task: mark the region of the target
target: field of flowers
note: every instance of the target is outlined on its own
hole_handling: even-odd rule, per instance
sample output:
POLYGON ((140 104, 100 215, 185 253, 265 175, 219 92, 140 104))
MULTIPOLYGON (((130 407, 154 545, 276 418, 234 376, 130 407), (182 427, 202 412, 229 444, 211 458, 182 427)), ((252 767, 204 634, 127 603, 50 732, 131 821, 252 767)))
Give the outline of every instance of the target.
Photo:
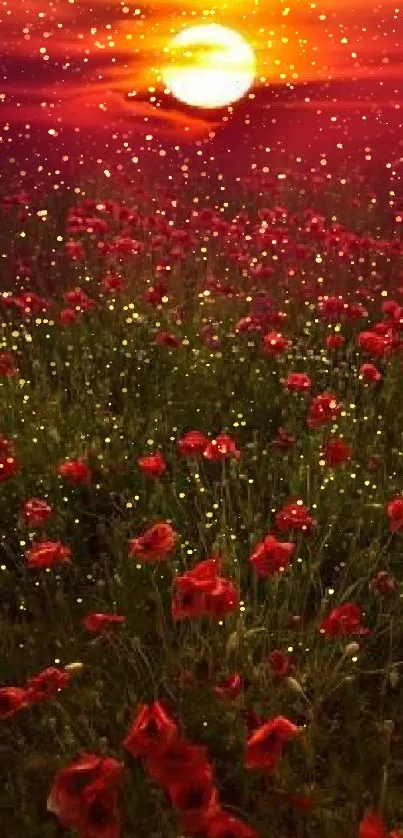
POLYGON ((3 271, 1 280, 0 411, 0 753, 2 834, 8 838, 183 838, 340 838, 400 838, 403 834, 403 585, 403 241, 397 236, 354 229, 307 204, 296 209, 289 194, 244 207, 194 205, 187 213, 170 194, 153 203, 141 192, 126 200, 80 197, 65 204, 17 193, 3 199, 1 214, 3 271))

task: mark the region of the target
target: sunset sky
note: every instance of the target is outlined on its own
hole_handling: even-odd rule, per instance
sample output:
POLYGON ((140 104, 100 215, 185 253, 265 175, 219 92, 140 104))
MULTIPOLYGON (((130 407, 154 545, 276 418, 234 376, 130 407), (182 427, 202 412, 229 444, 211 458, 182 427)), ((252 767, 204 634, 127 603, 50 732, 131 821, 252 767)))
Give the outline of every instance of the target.
POLYGON ((268 109, 281 103, 285 108, 321 112, 336 110, 356 115, 361 121, 363 112, 386 111, 398 127, 403 107, 403 5, 399 10, 399 0, 386 0, 382 3, 355 0, 353 9, 349 0, 230 0, 208 4, 207 0, 156 0, 152 2, 91 0, 0 0, 1 60, 0 125, 16 137, 17 126, 29 126, 29 130, 39 128, 54 142, 66 131, 94 132, 117 131, 145 137, 151 132, 161 148, 166 141, 188 142, 220 132, 239 137, 243 126, 264 126, 268 109), (255 50, 257 61, 257 80, 249 95, 229 110, 209 112, 183 106, 165 92, 160 73, 166 59, 166 49, 173 35, 185 27, 206 22, 222 24, 241 32, 255 50))

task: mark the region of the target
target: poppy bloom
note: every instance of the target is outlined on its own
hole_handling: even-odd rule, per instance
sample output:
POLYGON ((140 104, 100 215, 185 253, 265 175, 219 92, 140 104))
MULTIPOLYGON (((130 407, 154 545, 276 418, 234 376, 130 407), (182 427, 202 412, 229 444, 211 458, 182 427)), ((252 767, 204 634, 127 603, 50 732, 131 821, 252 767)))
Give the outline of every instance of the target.
POLYGON ((163 786, 167 787, 171 784, 179 784, 188 779, 190 774, 199 774, 209 770, 210 768, 207 756, 207 749, 202 746, 197 746, 187 742, 187 741, 178 737, 171 740, 162 754, 156 755, 152 753, 146 757, 146 768, 149 774, 152 778, 163 786))
POLYGON ((212 772, 209 765, 207 768, 187 777, 183 782, 171 784, 168 789, 172 804, 177 811, 184 828, 189 834, 193 834, 205 831, 206 821, 219 809, 219 801, 217 789, 212 785, 212 772))
POLYGON ((232 581, 219 576, 213 591, 206 594, 206 612, 215 619, 219 620, 235 611, 239 605, 240 597, 239 590, 232 581))
POLYGON ((346 603, 333 609, 321 622, 319 629, 322 634, 329 636, 362 635, 370 634, 370 630, 366 628, 362 625, 363 616, 361 607, 353 603, 346 603))
POLYGON ((359 371, 359 375, 366 381, 370 383, 375 383, 381 380, 382 375, 375 365, 369 363, 365 363, 361 365, 359 371))
POLYGON ((166 464, 164 459, 160 452, 157 452, 152 454, 138 458, 137 463, 142 472, 148 477, 155 479, 161 477, 166 470, 166 464))
POLYGON ((362 331, 357 337, 357 343, 358 347, 368 354, 377 357, 383 357, 389 353, 392 347, 392 341, 390 337, 386 335, 378 334, 374 331, 362 331))
POLYGON ((311 532, 315 525, 314 519, 310 515, 308 509, 303 504, 295 503, 290 503, 283 506, 280 511, 276 514, 275 520, 276 528, 282 532, 289 530, 305 532, 307 533, 311 532))
POLYGON ((337 439, 333 439, 326 444, 324 453, 326 464, 329 466, 335 466, 343 464, 351 460, 353 452, 352 447, 345 442, 341 437, 337 439))
POLYGON ((309 390, 312 386, 312 382, 310 378, 306 373, 301 373, 295 372, 289 374, 284 381, 284 387, 290 390, 300 392, 305 392, 309 390))
POLYGON ((323 393, 313 399, 310 406, 310 410, 307 422, 310 427, 314 428, 322 424, 335 421, 339 416, 341 412, 341 406, 338 402, 335 396, 329 393, 323 393))
POLYGON ((120 785, 123 777, 124 764, 110 757, 102 757, 88 753, 84 753, 74 762, 56 773, 47 801, 47 809, 57 816, 62 825, 66 827, 84 827, 89 818, 91 805, 96 799, 99 801, 108 796, 109 791, 116 790, 120 785))
POLYGON ((87 801, 88 793, 84 791, 83 798, 84 802, 82 820, 79 826, 79 834, 80 838, 120 838, 121 832, 120 817, 118 807, 118 794, 115 789, 98 792, 97 794, 90 794, 90 799, 87 801))
POLYGON ((83 618, 82 622, 85 628, 92 633, 97 634, 101 634, 108 630, 112 625, 121 625, 126 621, 124 616, 101 613, 92 613, 83 618))
POLYGON ((380 816, 375 812, 370 811, 365 814, 359 825, 358 834, 358 838, 388 838, 388 832, 380 816))
POLYGON ((26 555, 29 568, 49 568, 62 563, 71 563, 71 550, 60 542, 46 541, 35 543, 27 552, 26 555))
POLYGON ((87 463, 80 459, 75 460, 69 460, 59 465, 58 470, 58 474, 62 477, 69 483, 73 485, 87 485, 91 482, 92 476, 91 470, 87 463))
POLYGON ((271 535, 267 535, 264 540, 259 542, 250 558, 250 563, 254 566, 259 577, 263 578, 286 569, 289 565, 296 546, 292 543, 282 542, 278 541, 276 537, 271 535))
POLYGON ((0 720, 10 718, 22 709, 28 705, 26 690, 16 687, 4 687, 0 689, 0 720))
POLYGON ((245 767, 248 769, 261 769, 269 772, 273 771, 282 755, 285 743, 292 738, 300 734, 302 729, 295 725, 285 717, 280 716, 261 725, 249 738, 246 744, 245 751, 245 767))
POLYGON ((236 699, 241 693, 243 686, 243 682, 241 676, 237 673, 233 673, 224 681, 214 687, 213 692, 219 697, 232 700, 236 699))
POLYGON ((263 339, 264 350, 266 354, 269 354, 274 356, 283 354, 287 350, 291 344, 289 340, 282 335, 282 334, 278 332, 272 331, 265 335, 263 339))
POLYGON ((342 335, 334 334, 327 337, 325 342, 327 349, 337 349, 341 347, 345 343, 345 339, 342 335))
POLYGON ((29 702, 34 703, 39 703, 52 697, 67 687, 71 680, 70 674, 63 669, 55 667, 50 667, 28 680, 26 692, 29 702))
POLYGON ((222 810, 220 810, 208 819, 206 826, 206 838, 258 838, 257 832, 248 826, 242 821, 236 818, 222 810))
POLYGON ((114 274, 109 274, 101 280, 100 285, 101 290, 111 294, 122 291, 125 285, 125 280, 121 276, 114 274))
POLYGON ((14 355, 8 352, 2 352, 0 355, 0 377, 10 377, 14 376, 17 372, 17 367, 14 355))
POLYGON ((149 705, 145 704, 141 706, 127 734, 123 744, 126 749, 134 757, 160 757, 168 748, 172 741, 177 735, 177 725, 169 716, 160 702, 156 701, 149 705))
POLYGON ((220 434, 214 440, 209 441, 203 453, 205 458, 211 461, 221 461, 227 459, 234 458, 238 459, 241 457, 241 453, 237 450, 235 441, 225 434, 220 434))
POLYGON ((295 672, 295 666, 291 661, 289 655, 280 650, 271 650, 268 656, 268 661, 271 668, 274 680, 278 682, 282 681, 286 676, 292 676, 295 672))
POLYGON ((169 523, 160 522, 147 529, 142 535, 132 539, 129 542, 129 555, 134 558, 138 558, 146 562, 160 561, 166 559, 167 555, 174 549, 177 539, 177 535, 169 523))
POLYGON ((204 436, 201 432, 195 431, 190 431, 177 441, 177 450, 179 455, 189 458, 196 458, 202 456, 209 442, 208 438, 204 436))
POLYGON ((10 453, 8 456, 0 456, 0 482, 6 481, 6 480, 11 478, 18 474, 20 470, 20 465, 18 460, 10 453))
POLYGON ((60 311, 59 317, 61 324, 66 326, 74 324, 80 317, 80 312, 75 309, 67 307, 60 311))
POLYGON ((52 513, 52 507, 43 500, 37 498, 33 498, 26 501, 23 506, 21 511, 22 517, 27 524, 34 527, 41 526, 46 523, 52 513))
POLYGON ((156 333, 156 344, 162 346, 166 346, 172 348, 177 348, 181 342, 179 338, 171 332, 161 330, 156 333))
POLYGON ((403 497, 397 497, 388 502, 387 508, 387 512, 389 520, 389 525, 391 532, 397 532, 403 529, 403 497))
POLYGON ((371 580, 369 586, 369 590, 377 592, 384 596, 386 596, 395 590, 397 585, 397 580, 393 577, 386 571, 378 571, 375 576, 371 580))

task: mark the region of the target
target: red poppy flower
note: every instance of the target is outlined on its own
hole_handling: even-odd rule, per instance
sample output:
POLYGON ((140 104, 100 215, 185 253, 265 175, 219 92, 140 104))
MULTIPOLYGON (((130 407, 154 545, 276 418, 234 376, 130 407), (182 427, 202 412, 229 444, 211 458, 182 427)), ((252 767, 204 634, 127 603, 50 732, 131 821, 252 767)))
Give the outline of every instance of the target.
POLYGON ((339 416, 341 412, 341 406, 334 395, 327 393, 325 393, 314 398, 311 403, 309 416, 307 421, 309 426, 313 428, 325 423, 335 421, 339 416))
POLYGON ((388 838, 388 832, 380 816, 375 812, 367 812, 360 823, 358 831, 358 838, 388 838))
POLYGON ((238 607, 240 599, 239 591, 235 584, 230 580, 218 576, 217 582, 212 592, 206 594, 206 612, 215 619, 219 620, 235 611, 238 607))
POLYGON ((279 716, 261 726, 251 735, 246 744, 245 755, 245 767, 248 769, 262 769, 268 772, 273 771, 282 755, 284 746, 287 741, 301 733, 301 729, 295 725, 285 717, 279 716))
POLYGON ((213 688, 213 692, 219 697, 232 700, 236 699, 241 693, 243 686, 243 681, 241 677, 238 673, 233 673, 224 681, 213 688))
POLYGON ((41 526, 46 523, 52 513, 52 507, 43 500, 37 498, 33 498, 26 501, 23 506, 21 512, 24 521, 31 526, 36 527, 41 526))
POLYGON ((359 370, 359 375, 366 381, 371 383, 375 383, 381 380, 382 376, 381 372, 377 368, 374 364, 366 363, 362 364, 359 370))
POLYGON ((138 458, 137 463, 142 472, 148 477, 155 479, 161 477, 166 470, 166 464, 164 459, 160 452, 157 452, 152 454, 138 458))
POLYGON ((353 603, 346 603, 333 609, 322 621, 319 629, 322 634, 330 636, 363 635, 370 633, 369 629, 365 628, 362 624, 363 615, 361 607, 353 603))
POLYGON ((196 834, 205 830, 207 820, 219 809, 219 801, 217 789, 212 784, 212 773, 210 767, 189 776, 183 782, 170 785, 168 789, 173 806, 177 811, 185 830, 190 834, 196 834))
POLYGON ((100 283, 100 288, 104 291, 108 293, 114 293, 122 291, 125 285, 125 280, 121 276, 114 274, 109 274, 103 278, 100 283))
POLYGON ((0 355, 0 377, 10 377, 14 376, 17 372, 17 366, 15 358, 13 354, 9 352, 2 352, 0 355))
POLYGON ((204 436, 201 432, 195 431, 190 431, 177 441, 177 448, 179 455, 189 458, 195 458, 202 456, 209 442, 208 438, 204 436))
POLYGON ((216 585, 220 568, 221 561, 218 556, 214 556, 198 563, 192 568, 186 571, 181 575, 176 577, 174 581, 175 587, 181 591, 194 590, 198 590, 207 593, 212 592, 216 585))
POLYGON ((101 634, 108 630, 111 626, 123 624, 126 621, 124 616, 102 613, 92 613, 83 618, 82 622, 85 628, 92 633, 97 634, 101 634))
POLYGON ((84 311, 90 310, 96 307, 96 302, 89 297, 86 292, 79 288, 75 288, 64 293, 63 298, 67 305, 82 309, 84 311))
POLYGON ((156 755, 151 753, 146 758, 146 767, 149 774, 155 781, 166 787, 172 784, 179 784, 187 780, 190 775, 202 773, 211 770, 209 764, 207 756, 207 748, 200 746, 195 746, 180 738, 173 738, 168 744, 163 754, 156 755))
POLYGON ((28 704, 26 692, 25 690, 17 687, 4 687, 0 689, 0 719, 3 720, 13 716, 28 704))
POLYGON ((73 324, 80 318, 81 312, 76 310, 72 308, 66 307, 60 311, 60 322, 64 325, 68 326, 73 324))
POLYGON ((341 347, 345 342, 345 338, 341 335, 337 334, 333 334, 326 338, 326 347, 330 349, 337 349, 341 347))
POLYGON ((378 334, 374 331, 362 331, 357 337, 357 343, 358 347, 368 354, 377 357, 383 357, 391 351, 392 345, 392 341, 390 337, 386 335, 378 334))
POLYGON ((71 680, 70 674, 63 669, 55 667, 50 667, 28 680, 27 685, 27 699, 32 703, 39 703, 52 697, 67 687, 71 680))
POLYGON ((96 799, 107 798, 109 792, 117 789, 123 780, 124 764, 110 757, 101 757, 88 753, 84 753, 74 762, 56 773, 47 801, 47 809, 57 816, 62 825, 66 827, 85 827, 91 804, 96 799))
POLYGON ((279 682, 286 677, 295 674, 295 667, 287 654, 280 650, 271 650, 268 656, 268 661, 270 665, 274 679, 279 682))
POLYGON ((27 552, 26 555, 29 568, 49 568, 61 563, 71 563, 71 550, 60 542, 46 541, 35 543, 27 552))
POLYGON ((177 735, 177 725, 169 716, 160 702, 156 701, 149 705, 143 704, 139 710, 124 741, 124 746, 133 757, 161 756, 165 752, 172 741, 177 735))
POLYGON ((87 485, 91 482, 92 476, 91 470, 87 463, 80 459, 75 460, 69 460, 59 465, 58 470, 58 474, 64 478, 68 482, 74 485, 87 485))
POLYGON ((326 444, 325 449, 325 460, 327 465, 332 467, 343 464, 351 460, 353 453, 352 447, 345 442, 341 437, 336 439, 333 439, 326 444))
POLYGON ((300 392, 305 392, 309 390, 312 386, 312 382, 310 378, 306 373, 301 373, 295 372, 289 374, 286 378, 284 382, 284 387, 290 390, 300 392))
POLYGON ((162 346, 166 346, 172 348, 177 348, 181 342, 179 338, 171 332, 161 330, 156 333, 156 344, 162 346))
POLYGON ((272 331, 265 335, 263 339, 264 348, 265 354, 276 355, 281 355, 288 349, 291 344, 289 340, 282 335, 282 334, 278 332, 272 331))
POLYGON ((129 542, 129 554, 131 557, 138 558, 146 562, 151 561, 160 561, 166 559, 167 555, 174 549, 177 539, 177 535, 169 523, 160 522, 147 529, 142 535, 132 539, 129 542))
POLYGON ((206 838, 258 838, 257 832, 248 826, 242 821, 230 815, 223 810, 219 810, 215 815, 208 819, 206 826, 206 838))
POLYGON ((291 558, 295 549, 294 543, 281 542, 271 535, 267 535, 263 541, 259 542, 249 560, 254 566, 259 577, 263 578, 285 569, 289 566, 291 558))
POLYGON ((235 442, 228 435, 220 434, 214 440, 209 441, 203 453, 205 458, 211 461, 221 461, 227 459, 234 458, 238 459, 241 457, 241 453, 237 450, 235 442))
POLYGON ((292 531, 299 531, 307 533, 311 532, 315 526, 314 519, 310 515, 308 509, 304 505, 297 503, 290 503, 283 506, 280 511, 276 514, 275 520, 276 528, 282 532, 289 530, 292 531))
POLYGON ((79 838, 120 838, 121 834, 121 830, 120 817, 118 807, 118 795, 116 790, 107 790, 100 793, 95 796, 92 795, 89 801, 86 800, 87 795, 85 791, 83 797, 86 805, 83 808, 83 818, 79 828, 79 838))
POLYGON ((403 497, 397 497, 388 502, 387 509, 387 514, 388 514, 390 530, 393 532, 397 532, 403 529, 403 497))
POLYGON ((11 478, 18 474, 20 470, 20 462, 11 454, 7 456, 0 456, 0 482, 6 481, 6 480, 11 478))
POLYGON ((369 590, 377 592, 384 596, 386 596, 395 590, 397 586, 397 580, 393 577, 386 571, 378 571, 375 575, 371 580, 369 586, 369 590))

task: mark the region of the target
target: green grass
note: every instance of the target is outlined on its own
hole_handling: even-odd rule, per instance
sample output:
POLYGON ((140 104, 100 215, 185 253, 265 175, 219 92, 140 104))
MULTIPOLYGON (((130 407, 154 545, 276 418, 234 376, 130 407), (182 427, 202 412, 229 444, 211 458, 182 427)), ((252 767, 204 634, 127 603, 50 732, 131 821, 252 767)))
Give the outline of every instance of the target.
MULTIPOLYGON (((330 329, 314 312, 315 294, 305 303, 285 280, 282 262, 270 281, 277 306, 290 314, 281 331, 293 342, 279 359, 264 355, 260 334, 236 334, 235 322, 250 309, 244 295, 232 301, 198 296, 205 278, 205 264, 194 247, 160 310, 148 306, 141 296, 153 276, 147 243, 145 257, 125 263, 128 288, 71 327, 59 327, 60 294, 51 313, 23 320, 4 313, 1 330, 3 350, 15 352, 18 376, 0 380, 0 429, 3 436, 14 441, 22 473, 0 484, 1 543, 0 685, 23 685, 29 677, 52 664, 84 663, 69 688, 55 698, 0 723, 3 834, 9 838, 55 838, 62 833, 46 811, 46 797, 55 771, 86 750, 124 757, 122 741, 136 705, 157 698, 170 701, 189 739, 208 746, 222 802, 256 828, 261 838, 336 838, 342 831, 353 838, 366 806, 382 807, 389 824, 403 824, 402 666, 403 662, 402 591, 402 536, 389 534, 386 503, 403 491, 403 402, 401 396, 402 365, 398 353, 378 364, 384 375, 380 385, 366 385, 356 374, 363 359, 356 347, 355 334, 381 318, 382 295, 369 271, 372 262, 390 275, 385 289, 396 284, 402 261, 366 251, 363 266, 352 266, 331 255, 304 263, 305 275, 320 294, 318 277, 326 276, 325 289, 350 288, 354 295, 358 267, 370 292, 368 320, 341 326, 347 342, 337 353, 322 348, 330 329), (203 618, 174 625, 169 617, 173 576, 213 553, 221 554, 224 573, 240 585, 242 609, 219 624, 203 618), (289 500, 302 499, 318 523, 313 537, 298 536, 292 567, 283 574, 258 580, 249 560, 253 547, 273 528, 275 513, 289 500), (251 774, 243 769, 244 706, 268 719, 281 714, 306 727, 302 737, 289 748, 273 777, 251 774), (19 509, 29 497, 44 497, 55 509, 42 537, 69 545, 73 564, 48 571, 27 570, 25 549, 41 536, 20 523, 19 509), (190 464, 177 456, 176 440, 193 428, 213 437, 222 431, 232 435, 243 455, 239 461, 190 464), (343 650, 354 638, 323 638, 317 627, 330 608, 348 600, 361 604, 370 630, 353 659, 343 650), (167 562, 143 566, 128 557, 128 540, 158 520, 170 520, 179 535, 178 547, 167 562), (310 396, 287 393, 280 380, 293 369, 310 374, 313 396, 329 390, 344 404, 338 423, 312 431, 306 424, 310 396), (86 457, 93 471, 93 483, 86 488, 68 487, 57 475, 57 465, 66 458, 86 457), (126 624, 105 638, 91 639, 80 621, 90 611, 125 614, 126 624), (353 462, 333 469, 320 464, 324 440, 332 431, 353 446, 353 462), (266 656, 274 649, 294 650, 297 683, 274 683, 266 656), (142 476, 136 463, 137 457, 159 449, 167 460, 167 473, 155 483, 142 476), (245 678, 245 693, 232 704, 216 697, 211 688, 235 670, 245 678), (369 582, 378 570, 388 570, 398 581, 397 589, 386 599, 369 591, 369 582), (199 339, 199 329, 208 319, 216 323, 222 349, 213 352, 199 339), (294 448, 285 454, 272 445, 279 427, 285 427, 297 439, 294 448), (182 343, 176 350, 154 344, 158 328, 172 328, 182 343), (316 806, 307 814, 290 807, 289 794, 313 794, 316 806), (183 288, 193 311, 181 325, 172 325, 172 309, 181 302, 183 288), (381 458, 375 471, 368 466, 374 456, 381 458)), ((178 838, 183 833, 161 790, 148 780, 140 764, 126 757, 128 767, 122 809, 127 838, 178 838)), ((90 255, 85 266, 58 263, 65 287, 81 286, 93 297, 105 268, 90 255)), ((248 281, 235 266, 224 272, 225 259, 209 240, 209 267, 245 290, 248 281)))

